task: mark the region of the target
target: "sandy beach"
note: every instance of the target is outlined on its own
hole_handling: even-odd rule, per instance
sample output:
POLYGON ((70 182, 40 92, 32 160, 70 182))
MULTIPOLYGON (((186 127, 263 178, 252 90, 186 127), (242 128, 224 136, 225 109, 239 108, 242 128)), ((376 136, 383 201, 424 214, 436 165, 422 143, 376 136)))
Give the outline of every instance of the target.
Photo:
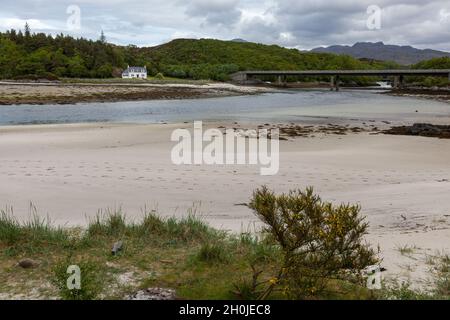
MULTIPOLYGON (((175 165, 171 163, 170 152, 175 143, 170 141, 170 133, 177 128, 192 128, 192 123, 170 124, 95 124, 20 126, 0 126, 0 205, 13 207, 15 216, 26 220, 30 215, 30 202, 41 216, 47 216, 55 223, 68 226, 83 225, 101 209, 122 209, 130 218, 139 217, 143 211, 155 209, 162 216, 182 216, 193 210, 213 226, 237 232, 257 229, 257 222, 253 214, 245 205, 255 188, 264 184, 279 192, 311 186, 325 199, 336 203, 345 202, 359 203, 370 224, 370 233, 367 239, 375 246, 380 245, 384 265, 388 270, 388 275, 411 276, 415 283, 425 276, 428 267, 425 262, 427 255, 450 250, 450 155, 449 140, 419 137, 374 135, 367 132, 342 135, 318 135, 313 138, 299 137, 280 142, 280 170, 276 176, 263 176, 259 175, 259 165, 175 165), (415 248, 413 254, 405 256, 398 249, 407 245, 415 248)), ((213 127, 242 125, 231 123, 208 123, 213 127)))

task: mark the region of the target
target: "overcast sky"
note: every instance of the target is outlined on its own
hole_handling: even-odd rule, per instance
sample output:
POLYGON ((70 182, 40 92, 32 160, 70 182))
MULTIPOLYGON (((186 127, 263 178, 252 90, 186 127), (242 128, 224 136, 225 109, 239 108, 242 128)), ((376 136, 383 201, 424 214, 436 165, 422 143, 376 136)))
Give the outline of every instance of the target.
POLYGON ((450 0, 380 0, 376 1, 356 0, 209 0, 195 0, 191 1, 173 0, 155 1, 151 0, 2 0, 0 6, 0 31, 12 28, 22 29, 25 22, 29 23, 33 32, 43 32, 55 34, 61 32, 78 37, 97 39, 103 29, 109 42, 126 45, 151 46, 163 43, 176 38, 214 38, 227 40, 235 38, 242 38, 249 41, 306 49, 335 44, 352 44, 359 41, 382 41, 389 44, 397 44, 450 51, 450 0), (375 5, 381 9, 380 25, 374 25, 377 16, 367 12, 368 7, 375 5), (77 8, 80 9, 80 29, 77 28, 77 8), (368 18, 372 22, 370 30, 367 25, 368 18))

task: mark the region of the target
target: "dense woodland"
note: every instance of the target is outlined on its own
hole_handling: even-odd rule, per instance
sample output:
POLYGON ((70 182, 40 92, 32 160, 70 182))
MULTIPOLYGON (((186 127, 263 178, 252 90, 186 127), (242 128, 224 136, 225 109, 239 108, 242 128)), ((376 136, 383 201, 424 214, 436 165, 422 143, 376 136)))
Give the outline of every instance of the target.
MULTIPOLYGON (((197 79, 209 79, 223 81, 229 79, 229 74, 241 70, 258 69, 262 70, 317 69, 364 69, 399 68, 398 64, 364 59, 359 60, 349 56, 320 53, 303 52, 274 45, 267 45, 245 42, 224 41, 208 39, 193 40, 189 39, 178 39, 156 47, 139 48, 135 46, 118 46, 107 42, 103 31, 97 41, 80 38, 75 38, 61 34, 54 37, 41 33, 33 33, 26 24, 24 31, 10 30, 0 34, 0 79, 41 78, 56 79, 61 77, 78 78, 102 78, 119 77, 123 69, 128 65, 146 65, 150 75, 162 74, 171 77, 197 79)), ((440 58, 422 62, 412 67, 423 68, 450 68, 450 58, 440 58)))

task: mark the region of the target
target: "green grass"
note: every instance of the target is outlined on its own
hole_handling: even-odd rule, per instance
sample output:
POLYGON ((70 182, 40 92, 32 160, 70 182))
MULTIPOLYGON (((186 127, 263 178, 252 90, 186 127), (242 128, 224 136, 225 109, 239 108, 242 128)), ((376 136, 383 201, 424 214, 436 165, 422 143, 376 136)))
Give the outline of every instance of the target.
MULTIPOLYGON (((181 218, 163 218, 152 212, 145 213, 140 220, 130 220, 119 210, 106 210, 97 214, 84 229, 78 228, 72 229, 53 226, 49 220, 32 216, 29 221, 20 222, 15 219, 11 210, 3 210, 0 216, 0 293, 13 295, 22 294, 29 298, 32 291, 32 298, 83 299, 123 299, 126 295, 146 287, 166 287, 175 289, 178 297, 185 299, 255 299, 262 286, 254 286, 254 277, 264 285, 278 270, 282 255, 276 243, 265 234, 256 235, 248 233, 236 235, 213 229, 202 221, 193 212, 181 218), (82 272, 82 290, 70 292, 65 285, 68 276, 66 268, 70 265, 78 265, 82 272), (25 257, 37 262, 37 267, 24 270, 15 264, 25 257), (123 250, 117 255, 110 254, 113 244, 119 240, 123 241, 123 250), (126 281, 120 280, 125 275, 132 275, 126 281)), ((330 291, 318 299, 371 299, 371 293, 363 287, 353 285, 343 282, 332 282, 330 286, 330 291)), ((436 259, 433 266, 436 280, 432 297, 448 299, 449 283, 449 257, 436 259)), ((428 297, 402 286, 382 297, 408 299, 428 297)), ((286 299, 282 291, 274 291, 269 299, 286 299)))
POLYGON ((49 219, 41 218, 34 211, 32 214, 30 219, 22 224, 15 218, 11 209, 0 210, 0 242, 8 245, 11 247, 21 247, 26 250, 33 250, 33 247, 38 248, 42 246, 64 246, 68 244, 70 238, 69 231, 59 227, 54 227, 49 219))
POLYGON ((251 276, 250 263, 256 263, 265 268, 266 277, 274 270, 279 252, 272 243, 248 235, 236 236, 211 228, 192 213, 178 219, 172 217, 164 219, 151 212, 147 213, 137 221, 131 221, 119 210, 115 211, 107 210, 97 214, 88 224, 85 229, 65 229, 52 226, 50 222, 36 217, 27 222, 19 223, 11 213, 3 211, 0 217, 0 286, 2 294, 6 291, 15 294, 29 292, 34 287, 42 287, 40 298, 56 297, 66 299, 121 298, 126 294, 141 287, 151 286, 165 286, 176 289, 179 296, 183 298, 202 299, 222 299, 237 298, 233 293, 234 283, 251 276), (78 265, 87 273, 84 279, 86 286, 80 291, 75 293, 65 289, 66 271, 68 265, 78 265), (135 285, 117 283, 117 276, 131 271, 137 273, 135 285), (19 260, 27 257, 38 262, 37 268, 25 269, 15 266, 19 260), (121 239, 124 244, 123 249, 118 256, 111 256, 112 244, 121 239))
POLYGON ((202 245, 199 250, 197 254, 195 254, 194 259, 198 260, 198 261, 212 264, 216 263, 221 264, 219 263, 225 264, 229 262, 231 258, 229 249, 225 243, 221 242, 211 243, 207 242, 202 245))

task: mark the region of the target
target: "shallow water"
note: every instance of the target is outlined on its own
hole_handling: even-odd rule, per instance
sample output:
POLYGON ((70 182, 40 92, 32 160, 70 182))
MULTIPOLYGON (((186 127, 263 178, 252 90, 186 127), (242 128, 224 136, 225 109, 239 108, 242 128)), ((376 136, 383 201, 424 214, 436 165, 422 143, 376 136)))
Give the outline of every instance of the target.
POLYGON ((110 122, 145 123, 175 122, 199 120, 208 121, 221 120, 259 122, 299 122, 316 123, 357 121, 389 121, 395 123, 407 123, 424 121, 438 123, 448 123, 450 119, 450 104, 434 101, 403 97, 397 97, 385 95, 372 91, 349 91, 333 92, 326 90, 302 90, 246 96, 182 100, 165 100, 94 103, 83 103, 68 105, 26 105, 0 106, 0 125, 64 123, 110 122))

